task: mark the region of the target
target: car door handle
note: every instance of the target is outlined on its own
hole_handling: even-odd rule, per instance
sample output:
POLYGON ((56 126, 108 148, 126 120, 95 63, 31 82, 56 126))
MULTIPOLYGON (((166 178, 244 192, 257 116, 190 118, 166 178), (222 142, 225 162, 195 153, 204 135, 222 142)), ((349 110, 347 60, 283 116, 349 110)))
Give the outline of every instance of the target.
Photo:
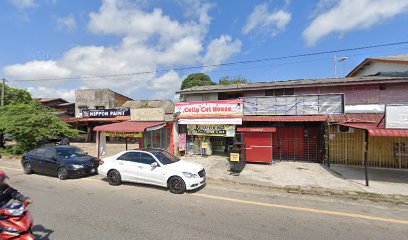
POLYGON ((138 166, 138 168, 143 169, 143 166, 138 166))
POLYGON ((119 163, 119 165, 125 165, 123 163, 119 163))

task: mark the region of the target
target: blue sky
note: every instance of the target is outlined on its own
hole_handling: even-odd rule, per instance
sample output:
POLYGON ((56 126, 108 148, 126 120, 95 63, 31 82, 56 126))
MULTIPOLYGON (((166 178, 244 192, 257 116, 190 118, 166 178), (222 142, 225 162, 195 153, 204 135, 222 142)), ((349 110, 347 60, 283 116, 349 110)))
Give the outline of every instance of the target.
MULTIPOLYGON (((408 40, 408 8, 408 0, 317 0, 313 1, 287 0, 231 0, 215 1, 193 0, 101 0, 73 0, 69 1, 55 0, 6 0, 0 2, 0 28, 2 32, 0 48, 0 72, 14 86, 28 89, 35 97, 62 97, 72 100, 76 88, 110 88, 136 99, 173 98, 183 78, 190 73, 200 71, 208 73, 215 82, 225 75, 242 76, 252 81, 269 81, 295 79, 333 77, 333 54, 248 64, 187 71, 174 71, 170 69, 175 68, 291 55, 395 42, 408 40), (162 69, 169 70, 157 73, 101 77, 96 76, 158 71, 162 69), (39 79, 52 79, 43 82, 39 79)), ((398 46, 343 53, 337 57, 348 56, 348 61, 338 64, 338 73, 342 77, 366 57, 408 53, 408 45, 398 46)))

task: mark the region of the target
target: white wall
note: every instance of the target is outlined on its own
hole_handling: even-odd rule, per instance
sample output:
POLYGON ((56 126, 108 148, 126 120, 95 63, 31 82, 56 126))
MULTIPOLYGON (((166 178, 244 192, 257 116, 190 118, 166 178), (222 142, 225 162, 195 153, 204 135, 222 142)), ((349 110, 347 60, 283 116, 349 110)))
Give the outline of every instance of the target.
POLYGON ((408 71, 408 64, 400 64, 390 63, 376 62, 372 62, 372 63, 356 74, 355 77, 360 77, 369 75, 373 75, 379 72, 403 72, 408 71))

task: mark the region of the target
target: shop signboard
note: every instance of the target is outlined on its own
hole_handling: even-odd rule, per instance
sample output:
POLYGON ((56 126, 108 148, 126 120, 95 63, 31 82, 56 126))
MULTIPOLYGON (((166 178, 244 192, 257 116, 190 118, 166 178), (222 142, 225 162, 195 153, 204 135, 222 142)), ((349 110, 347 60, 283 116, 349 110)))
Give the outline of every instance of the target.
POLYGON ((235 135, 235 126, 233 125, 187 125, 188 133, 189 135, 202 136, 215 136, 230 137, 234 137, 235 135))
POLYGON ((186 149, 186 134, 184 133, 180 134, 179 135, 179 151, 185 151, 186 149))
POLYGON ((188 118, 211 117, 231 117, 233 118, 242 117, 243 113, 243 100, 220 100, 218 101, 211 101, 189 102, 180 102, 176 103, 175 113, 178 113, 180 118, 188 118))
POLYGON ((385 110, 385 128, 392 129, 408 129, 408 105, 386 105, 385 110))
POLYGON ((130 116, 130 109, 128 108, 122 108, 118 109, 94 109, 82 110, 82 117, 85 118, 114 118, 118 116, 130 116))

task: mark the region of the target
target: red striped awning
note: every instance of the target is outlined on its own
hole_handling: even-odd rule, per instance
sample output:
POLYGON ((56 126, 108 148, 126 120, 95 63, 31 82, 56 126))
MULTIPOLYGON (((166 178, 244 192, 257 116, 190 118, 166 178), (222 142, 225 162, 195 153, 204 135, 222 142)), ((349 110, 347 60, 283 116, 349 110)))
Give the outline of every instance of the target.
POLYGON ((166 124, 165 122, 141 122, 131 121, 127 121, 125 122, 124 122, 109 124, 95 127, 93 130, 95 131, 106 132, 116 132, 133 133, 144 132, 146 128, 158 127, 158 126, 166 124))
POLYGON ((318 115, 320 116, 244 116, 243 119, 244 122, 324 122, 327 120, 327 116, 322 116, 318 115))
POLYGON ((408 137, 408 129, 386 129, 384 128, 384 124, 380 124, 377 128, 377 123, 344 123, 340 124, 337 125, 340 125, 354 128, 367 130, 369 134, 369 136, 376 137, 408 137))

